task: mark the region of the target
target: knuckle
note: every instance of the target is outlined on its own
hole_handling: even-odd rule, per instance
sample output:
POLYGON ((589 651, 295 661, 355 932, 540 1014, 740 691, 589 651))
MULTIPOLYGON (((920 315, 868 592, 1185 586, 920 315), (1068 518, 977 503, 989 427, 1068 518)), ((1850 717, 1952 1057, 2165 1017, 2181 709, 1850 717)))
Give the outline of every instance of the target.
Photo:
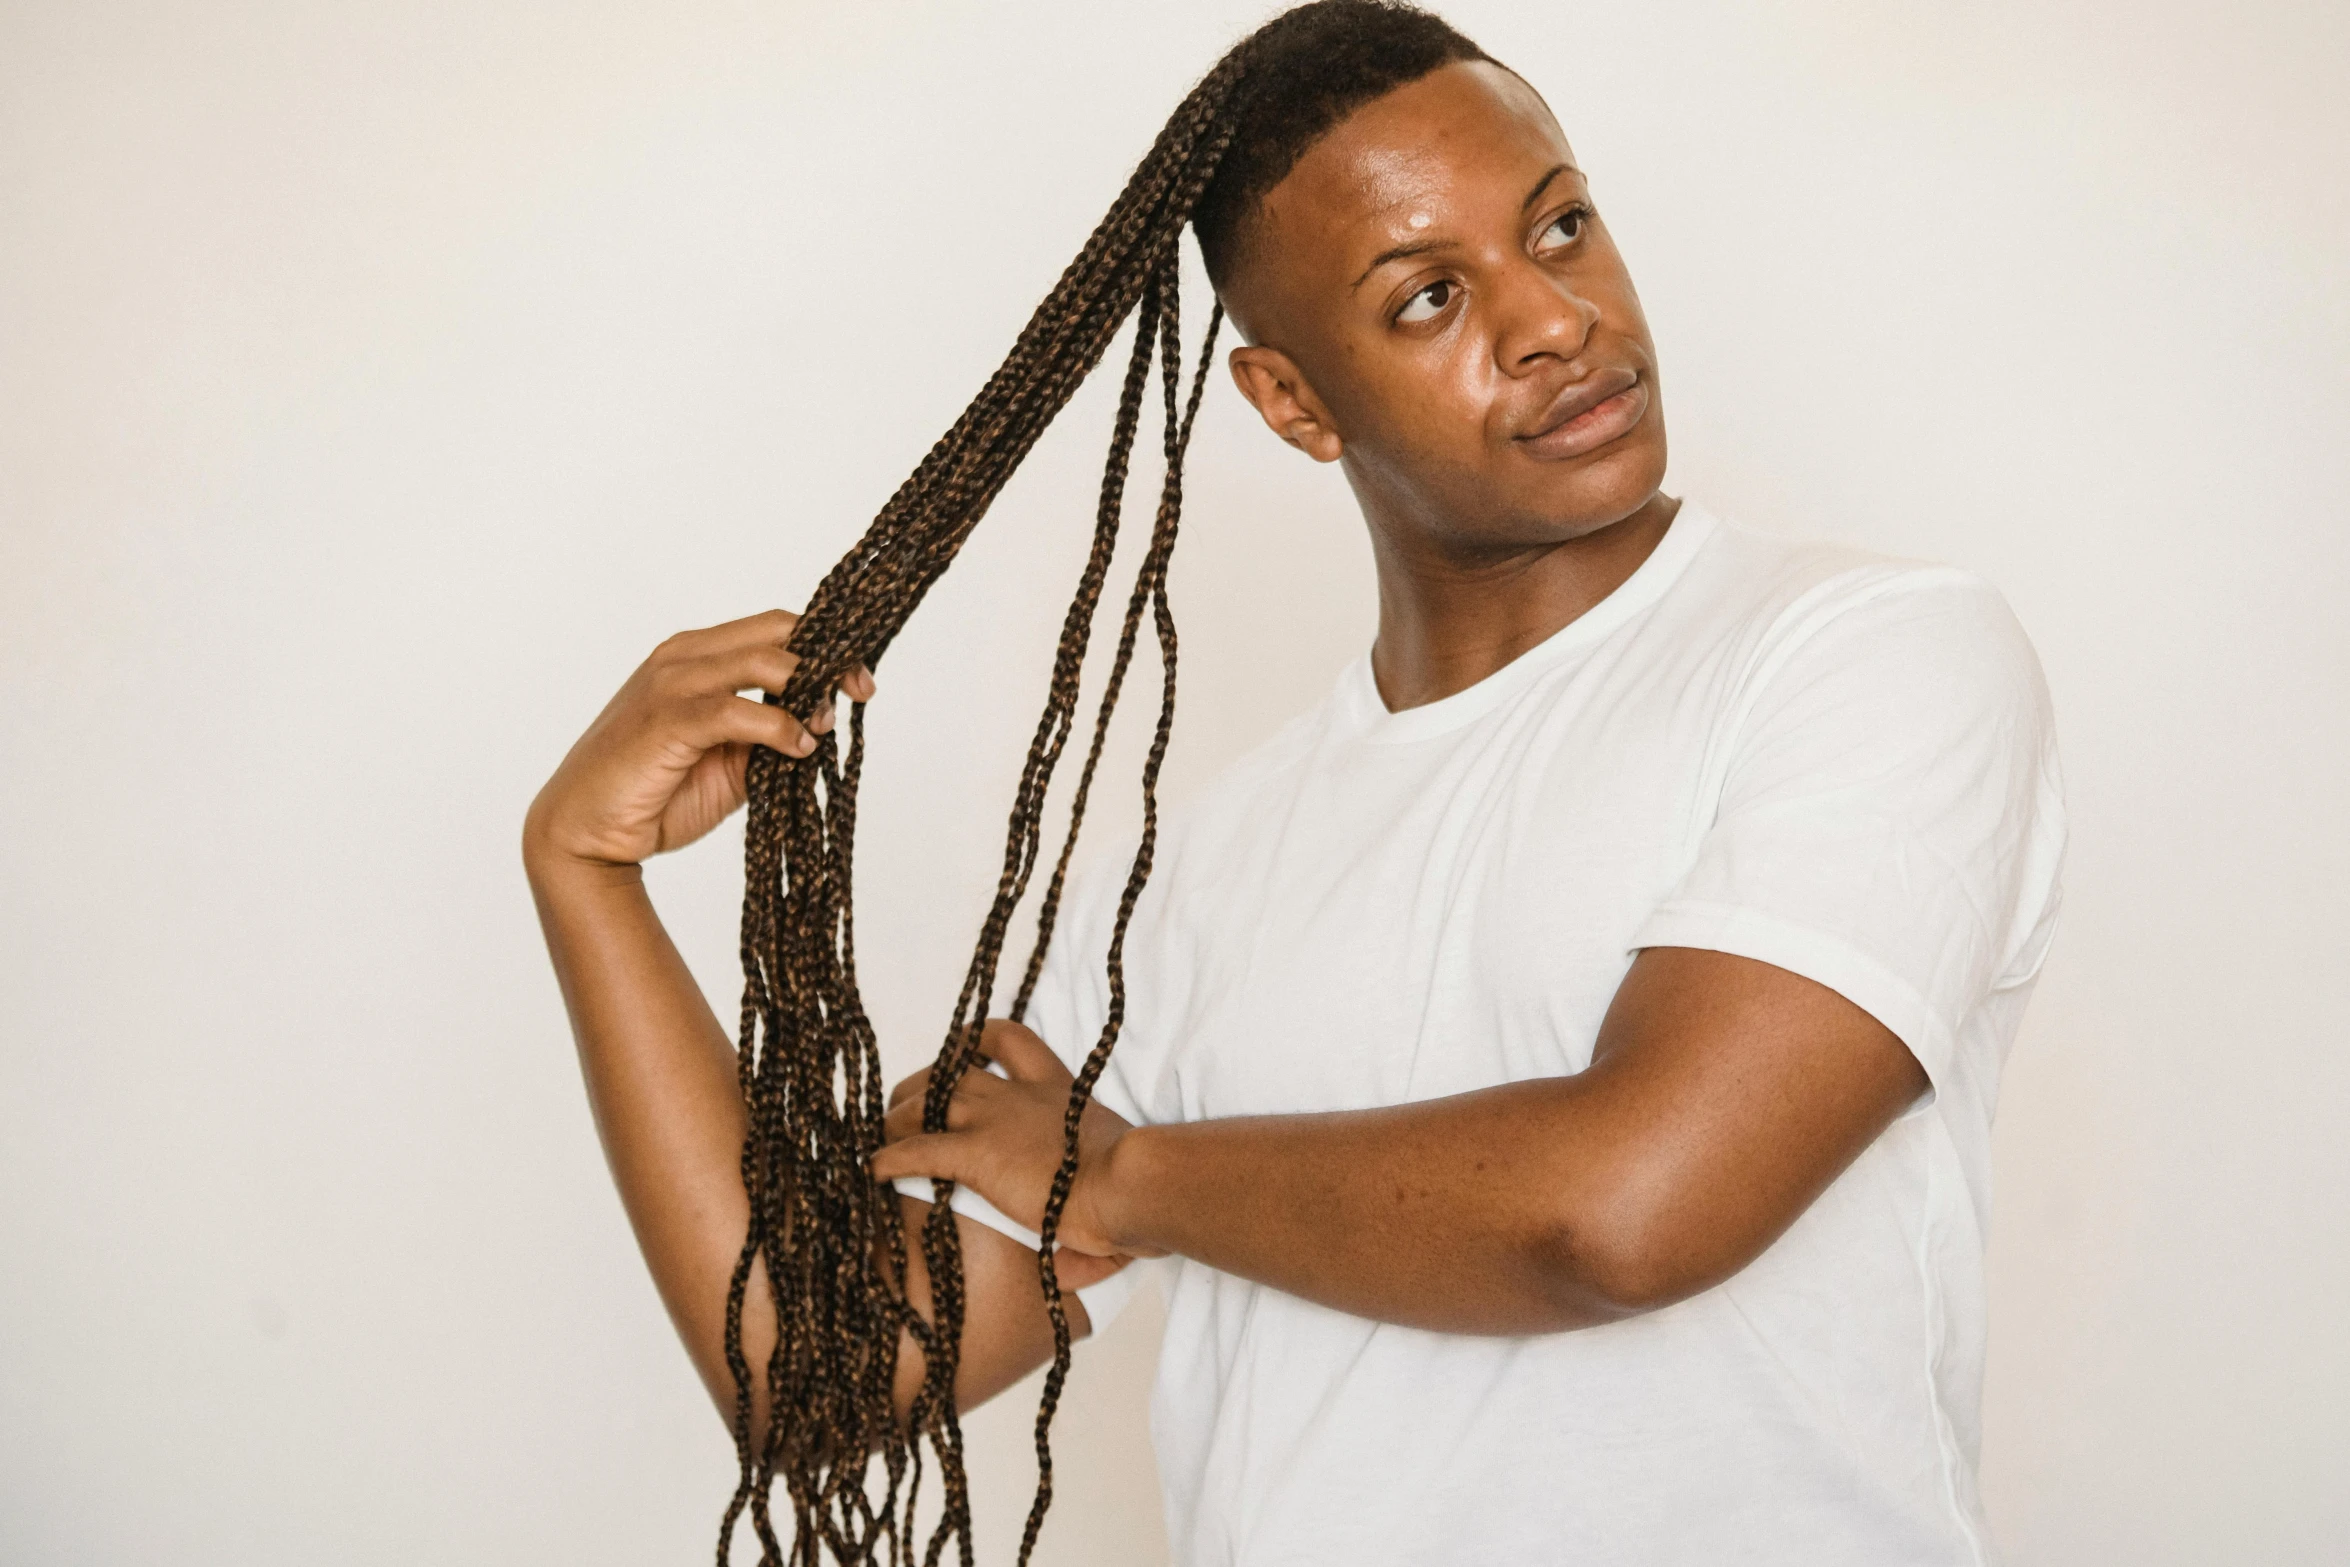
POLYGON ((730 694, 696 696, 688 707, 690 725, 698 732, 722 740, 739 740, 745 737, 745 727, 739 701, 730 694))
POLYGON ((750 669, 764 691, 781 691, 798 663, 797 657, 785 651, 779 646, 768 645, 754 649, 750 659, 750 669))
POLYGON ((692 675, 695 660, 682 656, 674 655, 656 659, 652 666, 653 683, 657 692, 671 700, 698 700, 702 694, 692 675))

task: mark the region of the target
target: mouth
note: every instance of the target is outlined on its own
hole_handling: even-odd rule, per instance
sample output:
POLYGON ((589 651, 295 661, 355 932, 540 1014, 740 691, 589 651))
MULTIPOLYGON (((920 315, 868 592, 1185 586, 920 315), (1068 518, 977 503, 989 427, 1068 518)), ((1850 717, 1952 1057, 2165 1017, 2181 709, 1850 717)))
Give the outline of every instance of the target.
POLYGON ((1612 368, 1594 371, 1563 389, 1525 431, 1512 439, 1530 455, 1549 462, 1582 456, 1621 437, 1641 423, 1650 403, 1646 384, 1630 369, 1612 368))

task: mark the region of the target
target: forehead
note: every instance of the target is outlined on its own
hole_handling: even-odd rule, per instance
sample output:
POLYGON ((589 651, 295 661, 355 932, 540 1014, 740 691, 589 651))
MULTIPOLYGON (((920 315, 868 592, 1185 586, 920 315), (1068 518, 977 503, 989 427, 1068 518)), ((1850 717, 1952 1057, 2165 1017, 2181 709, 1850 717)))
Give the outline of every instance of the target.
POLYGON ((1498 200, 1513 220, 1523 194, 1544 171, 1573 159, 1565 136, 1537 93, 1514 74, 1487 61, 1448 65, 1361 108, 1311 147, 1264 200, 1259 216, 1268 251, 1282 256, 1281 270, 1339 271, 1398 241, 1485 215, 1498 200))

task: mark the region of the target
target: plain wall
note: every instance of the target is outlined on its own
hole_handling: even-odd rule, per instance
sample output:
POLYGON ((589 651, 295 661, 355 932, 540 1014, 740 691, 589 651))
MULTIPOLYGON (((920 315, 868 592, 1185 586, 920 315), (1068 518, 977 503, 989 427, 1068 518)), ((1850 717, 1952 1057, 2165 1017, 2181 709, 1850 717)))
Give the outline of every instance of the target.
MULTIPOLYGON (((977 387, 1189 82, 1264 4, 214 3, 0 4, 0 1559, 10 1563, 611 1563, 701 1559, 732 1476, 729 1443, 669 1333, 602 1169, 514 848, 529 795, 613 687, 664 633, 798 600, 977 387)), ((2002 585, 2041 649, 2058 705, 2076 824, 2066 925, 2013 1061, 1999 1123, 1985 1491, 2013 1562, 2061 1567, 2338 1562, 2350 1529, 2348 896, 2350 480, 2350 25, 2337 4, 1457 5, 1454 18, 1546 92, 1572 137, 1652 313, 1679 490, 1758 525, 1966 564, 2002 585)), ((899 1067, 931 1053, 977 921, 1097 482, 1107 401, 1093 386, 1053 432, 883 667, 861 844, 865 984, 899 1067)), ((1175 587, 1186 652, 1171 792, 1179 797, 1322 690, 1371 629, 1369 561, 1344 484, 1266 437, 1219 376, 1196 445, 1175 587)), ((1046 1560, 1162 1560, 1143 1409, 1156 1317, 1146 1304, 1079 1356, 1046 1560)), ((673 928, 729 1016, 739 867, 729 834, 652 873, 673 928)), ((987 1559, 1006 1560, 1029 1480, 1026 1389, 972 1420, 987 1559)))

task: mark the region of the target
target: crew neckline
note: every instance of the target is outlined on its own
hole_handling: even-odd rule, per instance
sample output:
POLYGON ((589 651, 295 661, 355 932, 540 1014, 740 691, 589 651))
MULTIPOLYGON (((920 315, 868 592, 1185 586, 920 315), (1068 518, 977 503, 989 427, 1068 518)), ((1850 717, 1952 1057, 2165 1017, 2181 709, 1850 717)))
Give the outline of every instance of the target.
POLYGON ((1404 743, 1448 733, 1478 719, 1520 691, 1567 656, 1601 641, 1665 594, 1718 526, 1717 519, 1692 499, 1684 498, 1665 534, 1646 559, 1625 581, 1591 608, 1480 681, 1437 701, 1391 712, 1379 694, 1368 648, 1341 675, 1339 695, 1346 726, 1356 737, 1375 743, 1404 743))

